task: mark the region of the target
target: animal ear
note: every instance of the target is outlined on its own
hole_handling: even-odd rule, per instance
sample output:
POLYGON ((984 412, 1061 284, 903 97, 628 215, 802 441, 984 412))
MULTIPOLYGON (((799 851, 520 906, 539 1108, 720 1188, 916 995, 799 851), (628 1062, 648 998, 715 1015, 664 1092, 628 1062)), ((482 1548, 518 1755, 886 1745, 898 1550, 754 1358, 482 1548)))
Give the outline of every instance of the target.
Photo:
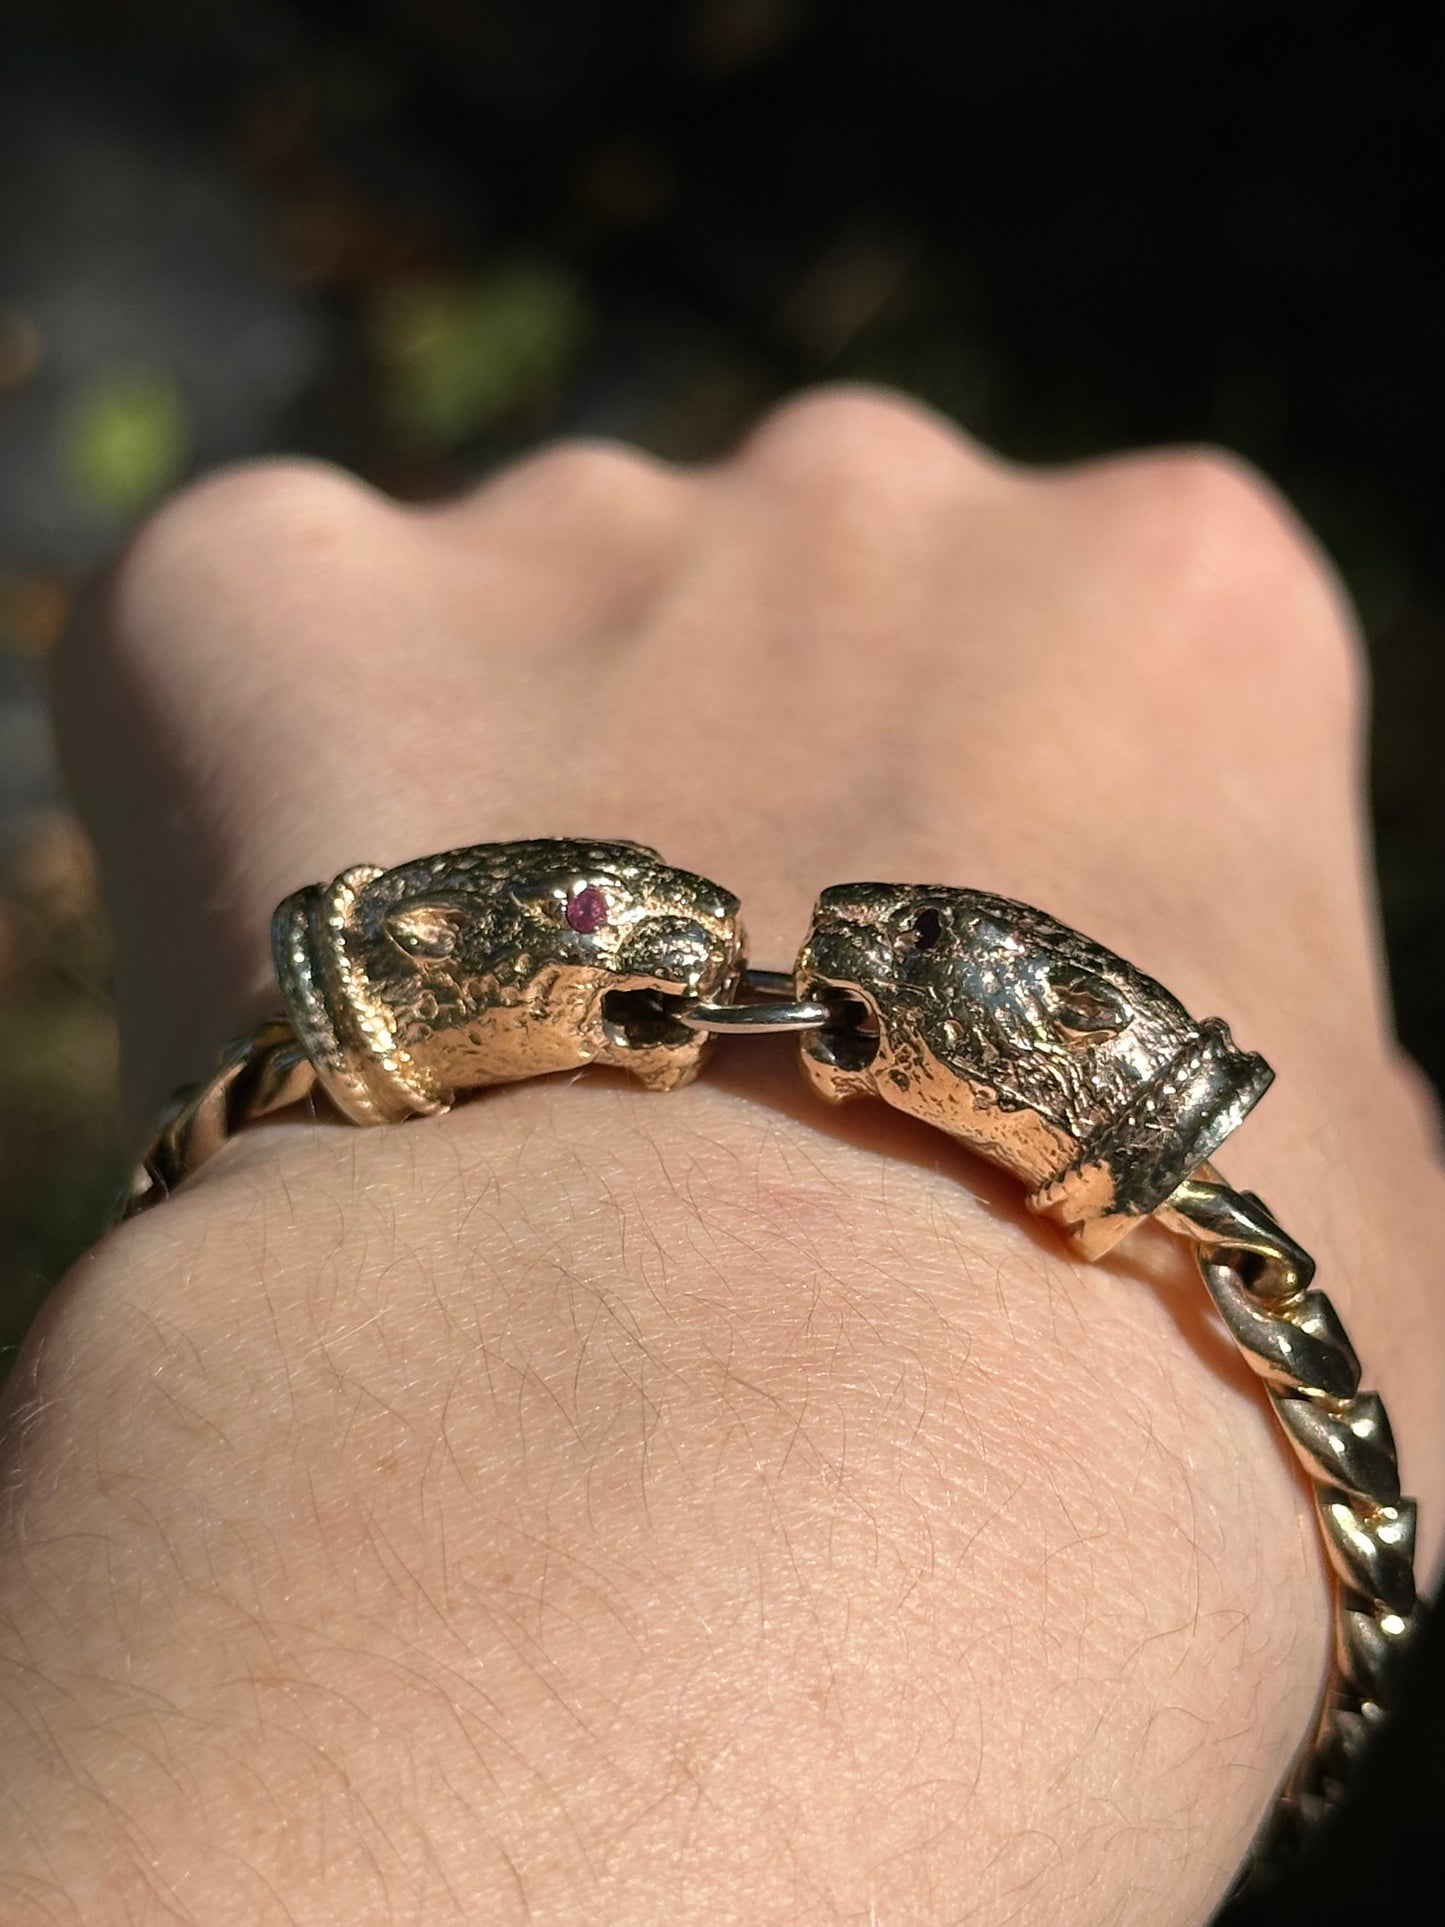
POLYGON ((433 900, 408 903, 390 912, 384 920, 384 927, 389 938, 407 955, 420 958, 443 958, 453 955, 470 917, 468 910, 459 903, 433 900))
POLYGON ((1104 978, 1076 964, 1057 959, 1046 967, 1043 977, 1044 1003, 1055 1028, 1070 1042, 1099 1042, 1124 1030, 1132 1020, 1133 1012, 1126 998, 1104 978))

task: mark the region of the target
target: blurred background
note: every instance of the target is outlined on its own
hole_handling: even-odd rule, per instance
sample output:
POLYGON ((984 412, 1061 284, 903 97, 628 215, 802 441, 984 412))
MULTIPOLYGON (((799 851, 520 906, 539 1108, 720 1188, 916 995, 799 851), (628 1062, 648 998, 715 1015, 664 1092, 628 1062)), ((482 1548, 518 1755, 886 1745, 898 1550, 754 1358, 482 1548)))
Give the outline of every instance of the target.
MULTIPOLYGON (((88 851, 59 787, 40 691, 44 661, 84 576, 167 490, 213 464, 281 449, 332 457, 407 498, 460 487, 545 435, 603 432, 685 460, 721 451, 760 408, 798 384, 839 376, 884 381, 922 397, 1018 458, 1059 458, 1161 440, 1218 440, 1256 460, 1290 495, 1334 555, 1357 599, 1375 670, 1373 792, 1385 917, 1403 1039, 1438 1084, 1445 1078, 1445 565, 1439 540, 1445 296, 1438 194, 1443 38, 1383 7, 1137 0, 975 6, 927 0, 205 0, 4 0, 0 7, 0 1345, 6 1360, 45 1289, 100 1228, 116 1180, 107 948, 88 851)), ((1358 1805, 1274 1896, 1227 1911, 1230 1927, 1374 1920, 1438 1920, 1445 1791, 1445 1669, 1438 1637, 1358 1805)))

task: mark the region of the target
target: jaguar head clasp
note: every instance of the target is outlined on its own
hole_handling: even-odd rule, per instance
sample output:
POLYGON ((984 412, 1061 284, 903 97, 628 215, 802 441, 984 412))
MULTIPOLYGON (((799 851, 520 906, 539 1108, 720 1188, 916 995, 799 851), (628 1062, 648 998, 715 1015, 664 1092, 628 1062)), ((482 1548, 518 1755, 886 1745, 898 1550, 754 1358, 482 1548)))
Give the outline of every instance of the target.
POLYGON ((695 1077, 707 1049, 707 1036, 677 1021, 677 1011, 729 996, 744 964, 737 898, 702 877, 666 865, 653 850, 633 843, 540 839, 474 846, 387 869, 363 865, 296 893, 279 906, 273 926, 273 953, 291 1020, 333 1103, 353 1123, 375 1123, 446 1108, 460 1090, 598 1063, 627 1070, 653 1089, 673 1089, 695 1077))
POLYGON ((870 1093, 943 1129, 1026 1184, 1030 1207, 1057 1222, 1083 1257, 1097 1258, 1166 1199, 1216 1149, 1268 1087, 1272 1074, 1262 1057, 1237 1050, 1222 1020, 1194 1021, 1170 993, 1130 964, 1050 916, 1008 899, 968 890, 866 883, 832 887, 820 898, 798 966, 798 994, 827 1002, 837 1021, 802 1038, 803 1065, 814 1087, 834 1101, 870 1093))

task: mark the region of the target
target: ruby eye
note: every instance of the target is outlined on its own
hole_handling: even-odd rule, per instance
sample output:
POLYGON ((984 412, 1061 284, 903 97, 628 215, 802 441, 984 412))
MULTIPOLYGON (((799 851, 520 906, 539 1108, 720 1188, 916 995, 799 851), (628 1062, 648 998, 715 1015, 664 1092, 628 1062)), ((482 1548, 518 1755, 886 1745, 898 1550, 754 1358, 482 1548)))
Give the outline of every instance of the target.
POLYGON ((568 898, 564 912, 566 922, 572 930, 581 934, 593 934, 607 924, 609 916, 609 904, 603 892, 595 886, 587 885, 568 898))

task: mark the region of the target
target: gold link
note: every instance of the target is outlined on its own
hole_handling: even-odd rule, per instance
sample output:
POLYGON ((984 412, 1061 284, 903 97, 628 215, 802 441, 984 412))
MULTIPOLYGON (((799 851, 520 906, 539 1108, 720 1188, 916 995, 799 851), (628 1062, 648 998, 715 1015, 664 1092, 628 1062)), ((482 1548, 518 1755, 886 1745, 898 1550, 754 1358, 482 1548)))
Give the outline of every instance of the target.
POLYGON ((244 1098, 245 1122, 253 1122, 300 1103, 312 1095, 317 1081, 315 1069, 286 1023, 275 1026, 280 1035, 264 1046, 246 1080, 244 1098))
POLYGON ((1393 1505, 1401 1495, 1395 1446, 1384 1407, 1377 1394, 1367 1392, 1345 1400, 1322 1400, 1305 1393, 1270 1393, 1275 1412, 1302 1463, 1316 1480, 1332 1483, 1376 1505, 1393 1505))
POLYGON ((198 1091, 167 1132, 167 1143, 173 1163, 178 1171, 187 1174, 211 1158, 231 1134, 229 1088, 235 1076, 235 1067, 227 1066, 224 1072, 198 1091))
POLYGON ((1370 1508, 1362 1513, 1346 1492, 1323 1486, 1315 1493, 1326 1549, 1334 1567, 1344 1584, 1395 1614, 1409 1613, 1415 1602, 1414 1570, 1415 1508, 1413 1502, 1404 1498, 1396 1505, 1370 1508))
POLYGON ((1322 1752, 1327 1751, 1337 1764, 1341 1779, 1347 1779, 1367 1751, 1385 1717, 1384 1710, 1377 1702, 1366 1700, 1352 1705, 1341 1704, 1332 1708, 1320 1743, 1322 1752))
POLYGON ((1293 1797, 1293 1806, 1299 1818, 1301 1833, 1306 1835, 1316 1830, 1329 1816, 1335 1801, 1325 1795, 1302 1789, 1293 1797))
POLYGON ((169 1187, 162 1173, 154 1162, 148 1159, 138 1164, 127 1182, 122 1188, 113 1208, 113 1217, 122 1220, 135 1215, 157 1203, 162 1202, 169 1194, 169 1187))
POLYGON ((271 1018, 250 1035, 227 1044, 209 1081, 179 1092, 166 1111, 120 1205, 120 1216, 129 1217, 158 1203, 211 1158, 237 1129, 308 1097, 316 1085, 316 1073, 287 1020, 271 1018))
POLYGON ((1216 1176, 1209 1165, 1179 1186, 1158 1216, 1214 1255, 1246 1253, 1265 1260, 1257 1275, 1247 1281, 1254 1294, 1273 1303, 1299 1296, 1311 1283, 1315 1269, 1314 1259, 1282 1230, 1257 1194, 1236 1192, 1216 1176))
POLYGON ((1171 1228, 1192 1239, 1199 1268, 1221 1316, 1249 1363, 1266 1380, 1273 1409, 1300 1462, 1316 1483, 1316 1506, 1325 1548, 1338 1582, 1335 1599, 1334 1677, 1311 1743, 1297 1760, 1271 1824, 1256 1845, 1257 1865, 1265 1866, 1318 1824, 1346 1792, 1350 1776, 1382 1720, 1398 1661, 1410 1644, 1419 1621, 1414 1570, 1415 1506, 1400 1493, 1396 1445, 1379 1395, 1359 1390, 1359 1361, 1326 1295, 1308 1288, 1313 1262, 1282 1232, 1257 1196, 1232 1191, 1207 1166, 1179 1186, 1157 1215, 1171 1228))
POLYGON ((1400 1660, 1408 1650, 1416 1630, 1416 1617, 1386 1612, 1372 1613, 1345 1606, 1336 1616, 1335 1663, 1341 1677, 1363 1697, 1388 1702, 1389 1689, 1400 1660))
POLYGON ((247 1106, 247 1121, 258 1121, 305 1101, 315 1092, 317 1080, 314 1068, 304 1057, 298 1063, 276 1058, 267 1061, 264 1076, 247 1106))
POLYGON ((1230 1264, 1214 1253, 1200 1251, 1199 1260, 1203 1276, 1222 1318, 1250 1366, 1272 1386, 1287 1391, 1310 1390, 1334 1398, 1351 1398, 1359 1388, 1360 1365, 1328 1298, 1322 1292, 1306 1291, 1284 1314, 1261 1306, 1230 1264))
POLYGON ((189 1084, 174 1093, 158 1119, 154 1136, 147 1148, 144 1161, 163 1191, 168 1192, 178 1182, 181 1168, 177 1161, 178 1128, 188 1114, 198 1087, 189 1084))

